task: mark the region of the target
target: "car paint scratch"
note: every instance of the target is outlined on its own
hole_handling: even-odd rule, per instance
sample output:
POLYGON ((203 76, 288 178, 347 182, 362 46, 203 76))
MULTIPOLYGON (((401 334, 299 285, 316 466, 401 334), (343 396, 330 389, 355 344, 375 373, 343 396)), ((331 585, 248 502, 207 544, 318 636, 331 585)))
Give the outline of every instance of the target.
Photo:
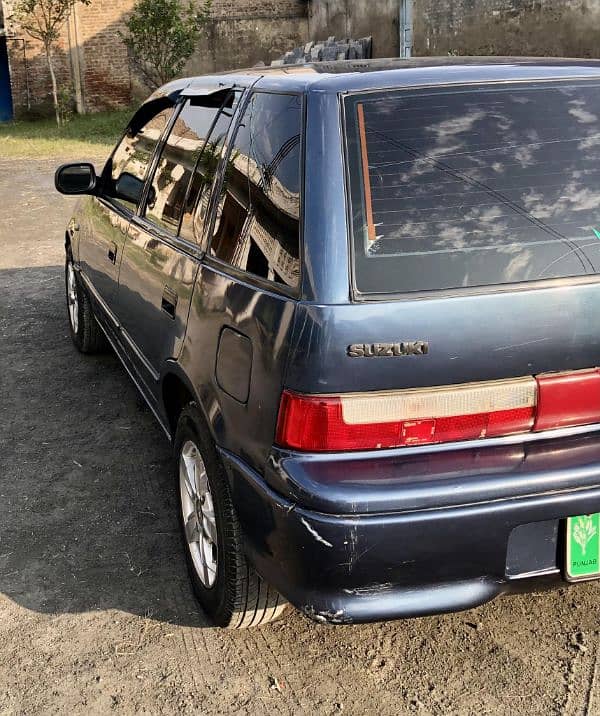
POLYGON ((515 348, 522 347, 551 340, 548 336, 543 338, 527 341, 522 343, 512 344, 505 346, 495 348, 493 352, 508 350, 515 348))
POLYGON ((301 522, 309 532, 313 536, 317 542, 321 543, 328 547, 333 547, 332 543, 324 539, 317 531, 317 530, 312 527, 305 518, 301 518, 301 522))

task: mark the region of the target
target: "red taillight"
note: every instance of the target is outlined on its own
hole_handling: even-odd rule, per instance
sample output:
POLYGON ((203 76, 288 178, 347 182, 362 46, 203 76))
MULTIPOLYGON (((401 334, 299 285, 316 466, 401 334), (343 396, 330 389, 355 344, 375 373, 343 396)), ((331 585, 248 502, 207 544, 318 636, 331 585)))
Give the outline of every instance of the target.
POLYGON ((358 394, 326 395, 303 395, 288 391, 283 391, 277 427, 276 444, 290 449, 315 452, 377 449, 477 439, 600 422, 600 371, 594 369, 569 373, 449 386, 358 394))
POLYGON ((579 371, 570 373, 542 375, 537 378, 539 392, 534 431, 540 431, 555 428, 600 422, 600 373, 598 369, 579 371))
POLYGON ((480 438, 530 430, 533 424, 536 386, 533 377, 515 380, 390 392, 325 396, 302 395, 287 391, 283 392, 275 441, 281 446, 299 450, 322 451, 373 449, 427 444, 480 438))

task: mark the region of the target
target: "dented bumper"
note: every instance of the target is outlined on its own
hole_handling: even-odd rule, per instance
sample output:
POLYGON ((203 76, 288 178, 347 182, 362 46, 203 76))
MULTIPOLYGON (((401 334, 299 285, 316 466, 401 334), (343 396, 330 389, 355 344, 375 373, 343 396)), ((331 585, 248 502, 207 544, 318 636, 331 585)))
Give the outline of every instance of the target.
POLYGON ((310 480, 304 486, 306 496, 318 486, 318 469, 322 469, 323 489, 313 495, 320 508, 308 507, 277 489, 233 455, 222 452, 239 518, 245 535, 248 556, 260 574, 312 620, 333 623, 357 623, 462 610, 482 604, 503 593, 562 584, 562 521, 566 516, 600 511, 600 448, 597 434, 572 437, 549 449, 540 444, 528 447, 515 463, 515 447, 494 456, 478 449, 478 460, 468 450, 461 456, 447 453, 447 472, 443 480, 443 457, 428 458, 429 471, 425 477, 414 463, 411 471, 390 472, 392 464, 401 464, 390 455, 365 463, 363 458, 303 462, 296 458, 277 460, 279 478, 288 480, 288 491, 301 492, 300 482, 310 472, 310 480), (335 483, 339 509, 326 489, 337 471, 351 477, 357 461, 361 461, 362 490, 346 478, 347 494, 339 496, 341 482, 335 483), (383 498, 377 491, 386 491, 394 507, 388 511, 382 510, 383 498), (372 495, 371 510, 364 503, 367 482, 372 495))

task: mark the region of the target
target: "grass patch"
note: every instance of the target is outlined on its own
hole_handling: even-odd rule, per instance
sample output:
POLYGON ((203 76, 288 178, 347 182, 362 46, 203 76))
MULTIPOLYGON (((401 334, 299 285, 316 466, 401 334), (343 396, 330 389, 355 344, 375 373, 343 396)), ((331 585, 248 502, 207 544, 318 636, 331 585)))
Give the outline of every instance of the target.
POLYGON ((28 120, 18 120, 6 123, 0 123, 0 157, 31 158, 53 158, 60 157, 66 160, 76 160, 94 156, 106 156, 114 146, 133 113, 131 109, 85 115, 76 115, 65 125, 59 128, 54 119, 28 120))

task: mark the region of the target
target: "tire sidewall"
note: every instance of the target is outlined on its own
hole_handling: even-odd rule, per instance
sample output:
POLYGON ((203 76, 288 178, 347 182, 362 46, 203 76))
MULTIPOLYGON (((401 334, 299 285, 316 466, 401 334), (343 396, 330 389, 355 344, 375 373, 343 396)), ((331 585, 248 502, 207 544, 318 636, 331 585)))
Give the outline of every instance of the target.
POLYGON ((179 421, 174 442, 174 466, 177 510, 181 536, 187 567, 195 594, 207 615, 218 625, 227 626, 233 613, 230 590, 235 581, 236 562, 235 557, 235 535, 231 534, 232 521, 230 517, 232 506, 226 476, 210 434, 202 425, 203 421, 195 404, 190 404, 183 411, 179 421), (209 589, 203 584, 195 568, 185 534, 180 488, 179 465, 183 445, 190 440, 195 443, 204 463, 213 501, 218 540, 217 551, 217 573, 215 583, 209 589))

